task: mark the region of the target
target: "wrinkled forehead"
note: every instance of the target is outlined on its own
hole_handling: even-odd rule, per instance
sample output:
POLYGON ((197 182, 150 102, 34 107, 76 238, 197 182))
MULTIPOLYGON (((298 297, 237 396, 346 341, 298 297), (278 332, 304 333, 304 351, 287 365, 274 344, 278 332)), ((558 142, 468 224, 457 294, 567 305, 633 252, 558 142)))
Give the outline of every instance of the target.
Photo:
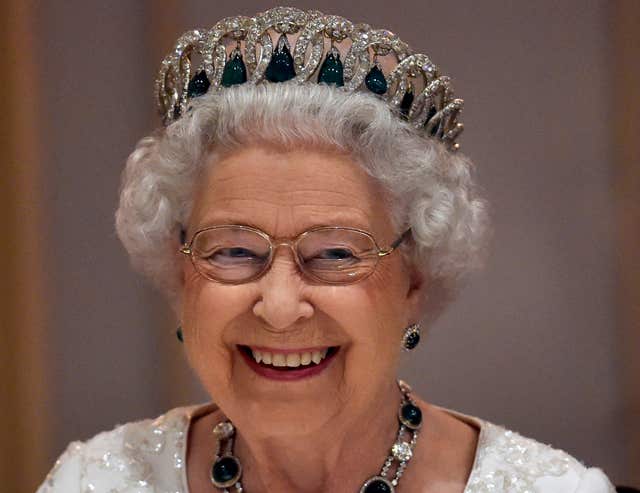
POLYGON ((273 235, 293 235, 319 225, 356 227, 387 236, 387 194, 379 182, 372 177, 349 155, 309 149, 300 149, 287 151, 259 146, 253 146, 225 154, 221 157, 213 155, 197 188, 189 229, 225 223, 246 224, 257 227, 273 235))

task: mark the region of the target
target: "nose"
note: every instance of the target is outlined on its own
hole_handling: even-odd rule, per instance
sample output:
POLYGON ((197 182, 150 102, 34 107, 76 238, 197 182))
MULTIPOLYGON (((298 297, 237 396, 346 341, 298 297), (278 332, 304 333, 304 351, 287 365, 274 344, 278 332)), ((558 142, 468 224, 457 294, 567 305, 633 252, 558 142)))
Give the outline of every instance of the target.
POLYGON ((253 308, 253 313, 264 320, 266 324, 274 330, 283 331, 289 327, 293 327, 297 323, 313 316, 314 309, 310 302, 305 298, 306 284, 293 257, 294 253, 291 248, 283 248, 276 251, 270 268, 258 281, 258 286, 261 296, 253 308))

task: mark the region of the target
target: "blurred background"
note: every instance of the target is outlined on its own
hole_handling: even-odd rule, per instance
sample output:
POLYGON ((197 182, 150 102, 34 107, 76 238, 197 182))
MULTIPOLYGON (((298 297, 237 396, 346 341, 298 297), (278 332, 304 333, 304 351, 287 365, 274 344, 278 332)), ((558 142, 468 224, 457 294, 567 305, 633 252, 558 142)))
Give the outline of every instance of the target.
MULTIPOLYGON (((637 154, 640 131, 640 1, 539 0, 535 2, 492 0, 357 2, 325 1, 288 3, 301 8, 314 8, 395 31, 418 52, 426 53, 453 79, 457 95, 465 99, 463 149, 477 164, 477 177, 491 205, 495 231, 492 253, 485 271, 476 275, 448 313, 431 328, 425 344, 403 362, 402 374, 427 400, 493 421, 565 450, 591 465, 602 467, 615 483, 640 486, 640 258, 640 161, 637 154)), ((4 233, 0 245, 1 278, 0 417, 3 427, 0 443, 0 484, 5 492, 33 492, 69 440, 84 440, 119 423, 155 416, 173 407, 207 400, 188 369, 174 335, 176 323, 159 294, 129 268, 127 256, 114 234, 114 215, 122 166, 137 141, 161 123, 154 110, 153 83, 160 61, 183 30, 210 26, 226 15, 252 15, 276 4, 244 0, 82 1, 4 0, 0 49, 3 114, 1 119, 0 213, 4 233)))

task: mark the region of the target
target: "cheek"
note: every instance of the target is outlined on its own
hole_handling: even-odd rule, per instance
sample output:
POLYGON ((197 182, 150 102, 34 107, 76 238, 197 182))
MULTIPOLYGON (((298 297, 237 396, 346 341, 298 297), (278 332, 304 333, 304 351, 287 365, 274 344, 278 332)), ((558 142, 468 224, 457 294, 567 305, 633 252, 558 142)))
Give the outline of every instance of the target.
POLYGON ((209 391, 213 388, 219 391, 228 384, 232 374, 233 354, 233 347, 225 342, 225 328, 244 311, 244 304, 237 290, 208 281, 195 274, 186 277, 183 294, 183 306, 182 319, 185 349, 190 364, 205 386, 209 391))
POLYGON ((182 310, 182 318, 183 328, 195 337, 210 338, 220 334, 227 322, 243 310, 242 289, 221 284, 205 279, 188 263, 184 269, 184 281, 182 297, 183 301, 182 310))
POLYGON ((371 276, 364 282, 364 293, 376 322, 377 327, 383 334, 387 335, 391 332, 398 332, 406 317, 405 288, 405 280, 401 268, 390 262, 382 262, 371 276))
POLYGON ((402 296, 404 283, 400 272, 392 265, 383 266, 379 265, 372 275, 360 284, 354 285, 353 291, 336 302, 341 304, 341 311, 344 315, 342 325, 349 330, 353 343, 350 353, 351 360, 348 365, 352 370, 361 373, 385 373, 395 371, 400 352, 402 330, 406 317, 402 296))

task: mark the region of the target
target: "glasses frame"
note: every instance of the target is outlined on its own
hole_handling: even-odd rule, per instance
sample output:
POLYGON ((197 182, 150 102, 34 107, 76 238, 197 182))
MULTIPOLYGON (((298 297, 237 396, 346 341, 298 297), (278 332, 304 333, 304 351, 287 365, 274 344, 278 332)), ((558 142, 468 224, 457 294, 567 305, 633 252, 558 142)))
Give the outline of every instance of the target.
POLYGON ((411 228, 406 229, 390 246, 384 249, 380 247, 371 233, 357 228, 338 226, 317 226, 303 232, 295 237, 274 238, 260 229, 250 226, 239 224, 226 224, 206 227, 195 232, 189 242, 184 244, 179 248, 179 252, 189 257, 194 268, 201 276, 208 280, 224 284, 238 285, 248 283, 260 278, 270 269, 278 247, 284 245, 291 249, 300 274, 323 284, 343 285, 352 284, 362 281, 372 275, 376 268, 380 259, 392 253, 409 235, 411 228), (304 269, 298 250, 298 244, 306 235, 321 230, 344 230, 353 231, 369 237, 376 249, 376 254, 375 262, 369 273, 353 281, 328 281, 318 277, 304 269), (204 273, 198 268, 194 251, 192 247, 197 236, 205 231, 233 227, 256 233, 269 242, 269 256, 263 269, 251 277, 241 281, 228 281, 215 278, 204 273))

